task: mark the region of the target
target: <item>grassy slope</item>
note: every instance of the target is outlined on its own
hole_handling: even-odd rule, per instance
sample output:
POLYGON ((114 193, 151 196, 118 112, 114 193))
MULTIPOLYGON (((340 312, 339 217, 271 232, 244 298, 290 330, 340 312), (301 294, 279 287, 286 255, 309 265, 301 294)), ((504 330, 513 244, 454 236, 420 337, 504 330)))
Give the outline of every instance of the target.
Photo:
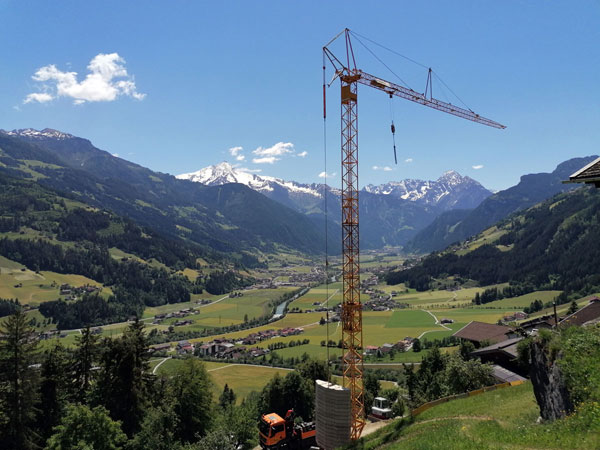
POLYGON ((452 401, 435 407, 416 417, 414 423, 404 427, 397 421, 377 432, 364 438, 357 448, 416 449, 446 450, 525 449, 597 449, 600 444, 600 436, 596 433, 575 429, 569 421, 561 421, 551 424, 536 424, 539 412, 530 383, 524 385, 488 392, 478 396, 452 401))
MULTIPOLYGON (((284 377, 290 370, 268 367, 264 367, 222 363, 204 362, 205 366, 213 381, 213 398, 218 398, 226 384, 235 392, 238 403, 252 391, 256 391, 260 392, 263 388, 277 373, 284 377)), ((162 364, 157 371, 158 374, 169 376, 184 362, 180 359, 171 359, 162 364)), ((161 359, 154 361, 151 365, 151 370, 161 359)))
MULTIPOLYGON (((23 304, 30 304, 34 306, 45 301, 54 300, 60 297, 59 292, 59 287, 62 283, 77 287, 82 286, 87 284, 102 287, 101 284, 89 278, 83 276, 70 274, 60 274, 55 272, 43 271, 37 273, 26 268, 22 265, 0 255, 0 298, 17 298, 23 304)), ((109 288, 103 288, 102 295, 106 297, 112 293, 109 288)))

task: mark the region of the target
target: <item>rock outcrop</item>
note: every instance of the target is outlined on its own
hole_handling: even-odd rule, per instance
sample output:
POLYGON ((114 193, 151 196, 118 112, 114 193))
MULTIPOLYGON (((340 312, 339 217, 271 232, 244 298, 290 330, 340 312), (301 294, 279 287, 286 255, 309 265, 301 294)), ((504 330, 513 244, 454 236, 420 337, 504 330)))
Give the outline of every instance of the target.
POLYGON ((536 339, 531 342, 529 347, 530 355, 530 374, 535 396, 540 409, 540 415, 545 420, 552 421, 564 417, 573 411, 573 406, 558 362, 562 354, 558 353, 554 358, 548 348, 548 343, 536 339))

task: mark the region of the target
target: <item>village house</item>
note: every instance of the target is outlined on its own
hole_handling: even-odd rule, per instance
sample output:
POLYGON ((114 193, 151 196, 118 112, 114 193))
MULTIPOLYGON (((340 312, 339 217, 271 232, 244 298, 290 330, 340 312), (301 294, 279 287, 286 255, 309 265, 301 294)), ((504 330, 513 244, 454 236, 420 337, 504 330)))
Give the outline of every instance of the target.
POLYGON ((523 340, 523 337, 513 337, 476 350, 471 352, 471 356, 478 357, 483 363, 491 363, 495 365, 501 366, 512 372, 520 373, 524 376, 526 374, 517 362, 518 354, 517 346, 520 341, 523 340))
POLYGON ((528 314, 522 311, 519 311, 512 314, 507 315, 503 317, 502 321, 506 323, 508 322, 512 322, 525 319, 528 318, 528 314))
POLYGON ((376 354, 379 347, 375 346, 366 346, 365 349, 365 355, 372 355, 376 354))
POLYGON ((588 304, 572 314, 567 316, 559 322, 559 327, 574 326, 572 325, 583 326, 590 324, 600 322, 600 300, 597 296, 590 299, 588 304))
POLYGON ((508 338, 513 337, 514 329, 506 326, 474 321, 473 320, 452 335, 456 337, 472 342, 478 349, 483 344, 492 344, 506 340, 508 338))
POLYGON ((211 356, 215 354, 216 352, 216 345, 213 341, 209 343, 203 344, 198 347, 198 352, 199 356, 211 356))
POLYGON ((162 344, 158 344, 150 347, 150 351, 154 352, 167 351, 171 349, 171 344, 169 343, 164 343, 162 344))

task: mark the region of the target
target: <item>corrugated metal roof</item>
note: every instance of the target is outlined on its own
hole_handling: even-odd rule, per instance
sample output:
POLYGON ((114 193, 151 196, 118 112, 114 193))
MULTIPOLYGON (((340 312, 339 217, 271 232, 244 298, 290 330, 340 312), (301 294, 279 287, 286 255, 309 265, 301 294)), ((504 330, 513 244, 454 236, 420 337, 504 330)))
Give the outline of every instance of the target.
POLYGON ((498 380, 502 382, 527 381, 525 380, 527 379, 509 370, 495 364, 492 368, 492 375, 498 380))

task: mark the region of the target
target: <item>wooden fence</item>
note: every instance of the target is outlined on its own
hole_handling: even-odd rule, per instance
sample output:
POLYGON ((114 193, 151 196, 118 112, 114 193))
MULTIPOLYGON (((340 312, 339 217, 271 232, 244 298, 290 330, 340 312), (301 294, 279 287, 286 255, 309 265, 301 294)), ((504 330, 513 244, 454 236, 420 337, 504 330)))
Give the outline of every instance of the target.
POLYGON ((486 387, 476 390, 450 396, 438 399, 421 405, 415 409, 411 411, 413 417, 437 405, 456 399, 464 398, 479 395, 485 392, 491 391, 508 387, 520 385, 524 383, 524 381, 520 380, 519 381, 507 382, 486 387))

